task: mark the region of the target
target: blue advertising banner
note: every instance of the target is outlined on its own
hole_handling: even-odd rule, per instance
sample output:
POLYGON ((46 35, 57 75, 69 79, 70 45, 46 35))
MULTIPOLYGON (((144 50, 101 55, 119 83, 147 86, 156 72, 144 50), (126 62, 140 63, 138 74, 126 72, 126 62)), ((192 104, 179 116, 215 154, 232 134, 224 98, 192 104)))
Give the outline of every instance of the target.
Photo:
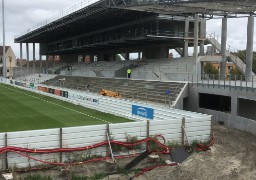
POLYGON ((148 119, 152 119, 153 121, 154 113, 154 109, 140 106, 134 105, 132 105, 132 115, 135 115, 143 117, 148 119))

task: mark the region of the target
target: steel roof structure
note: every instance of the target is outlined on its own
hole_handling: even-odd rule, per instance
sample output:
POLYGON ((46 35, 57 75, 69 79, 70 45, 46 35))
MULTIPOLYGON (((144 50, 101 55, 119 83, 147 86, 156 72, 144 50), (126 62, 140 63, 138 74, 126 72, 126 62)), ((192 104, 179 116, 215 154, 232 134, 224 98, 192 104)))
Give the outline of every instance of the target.
POLYGON ((100 0, 75 10, 72 13, 57 17, 36 26, 23 33, 15 38, 15 43, 45 43, 48 47, 48 54, 75 53, 92 50, 102 51, 110 49, 114 47, 122 48, 131 47, 140 47, 146 45, 151 42, 160 43, 170 43, 175 47, 181 47, 183 44, 184 34, 173 37, 167 37, 171 34, 161 36, 156 27, 148 27, 151 26, 156 26, 158 19, 180 21, 184 21, 185 17, 190 17, 193 22, 193 15, 197 13, 206 18, 212 18, 218 16, 226 16, 231 17, 255 15, 256 7, 256 3, 251 0, 193 0, 100 0))
POLYGON ((198 13, 206 15, 219 15, 221 16, 243 14, 255 14, 256 8, 256 4, 255 0, 107 0, 109 6, 115 7, 135 10, 140 11, 153 12, 163 14, 170 14, 174 15, 189 14, 198 13))

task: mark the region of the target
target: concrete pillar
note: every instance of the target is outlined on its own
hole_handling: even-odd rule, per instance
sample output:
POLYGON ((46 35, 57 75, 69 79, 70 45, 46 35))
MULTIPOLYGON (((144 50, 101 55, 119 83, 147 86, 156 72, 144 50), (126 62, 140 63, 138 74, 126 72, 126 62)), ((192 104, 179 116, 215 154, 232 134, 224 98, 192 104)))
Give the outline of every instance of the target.
POLYGON ((48 68, 49 56, 50 55, 46 55, 46 68, 48 68))
POLYGON ((159 18, 157 18, 156 21, 156 35, 159 35, 159 18))
POLYGON ((40 67, 40 73, 42 73, 42 56, 43 55, 39 54, 40 67))
POLYGON ((29 62, 29 45, 30 44, 26 43, 26 48, 27 62, 27 70, 28 72, 29 62))
POLYGON ((185 31, 184 38, 185 38, 184 42, 183 53, 183 57, 186 57, 184 58, 188 57, 188 39, 187 39, 189 35, 188 32, 189 34, 189 19, 187 16, 185 19, 185 31))
POLYGON ((20 43, 20 66, 21 70, 20 68, 22 74, 22 64, 23 54, 22 50, 23 51, 22 47, 22 43, 20 43))
POLYGON ((204 47, 205 39, 204 41, 206 34, 206 19, 204 18, 202 18, 200 25, 200 37, 202 40, 200 42, 200 54, 201 56, 205 55, 204 51, 204 47))
POLYGON ((126 58, 125 56, 125 60, 129 60, 129 53, 128 50, 125 54, 126 58))
POLYGON ((55 62, 56 55, 55 57, 55 55, 51 55, 53 56, 53 67, 55 67, 56 60, 55 62))
POLYGON ((141 52, 139 50, 138 55, 138 59, 141 60, 141 52))
POLYGON ((39 73, 42 73, 42 57, 41 50, 41 46, 39 43, 39 50, 38 48, 39 54, 39 64, 40 62, 39 69, 39 73))
POLYGON ((234 129, 234 122, 238 114, 239 108, 239 102, 237 96, 231 96, 231 116, 232 117, 228 118, 227 122, 227 126, 229 127, 233 127, 234 129))
POLYGON ((225 79, 226 69, 226 59, 227 59, 226 55, 226 51, 227 37, 227 18, 225 17, 223 18, 222 19, 222 32, 221 37, 222 35, 221 40, 221 48, 222 62, 220 64, 220 79, 223 80, 225 79))
POLYGON ((90 54, 90 61, 91 63, 94 62, 94 55, 92 54, 90 54))
POLYGON ((252 72, 253 53, 253 47, 254 31, 254 18, 255 17, 251 16, 249 17, 248 17, 247 34, 247 40, 246 57, 246 70, 245 77, 246 75, 246 80, 249 81, 251 80, 252 72))
POLYGON ((33 70, 35 74, 35 60, 36 62, 35 53, 35 43, 33 43, 33 70))
POLYGON ((116 53, 112 53, 112 57, 113 57, 112 61, 116 61, 116 53))
POLYGON ((194 20, 195 18, 194 23, 194 57, 196 62, 197 62, 198 54, 198 29, 199 19, 199 15, 197 14, 195 14, 194 20))
POLYGON ((23 52, 22 43, 20 43, 20 58, 22 61, 23 57, 23 52))

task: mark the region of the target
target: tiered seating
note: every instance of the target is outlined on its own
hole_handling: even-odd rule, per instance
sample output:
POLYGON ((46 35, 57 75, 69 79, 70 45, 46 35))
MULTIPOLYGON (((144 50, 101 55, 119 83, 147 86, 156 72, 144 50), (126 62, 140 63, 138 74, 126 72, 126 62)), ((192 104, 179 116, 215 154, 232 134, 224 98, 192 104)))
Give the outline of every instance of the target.
POLYGON ((173 59, 157 59, 147 60, 147 64, 145 65, 140 66, 134 69, 133 70, 132 77, 133 79, 162 80, 182 80, 187 79, 187 74, 193 73, 192 72, 194 67, 194 63, 193 58, 175 58, 173 59))
POLYGON ((184 87, 185 83, 179 82, 171 82, 149 81, 139 80, 121 79, 103 78, 81 77, 62 76, 58 76, 53 79, 46 82, 45 84, 53 86, 63 86, 67 88, 75 89, 85 91, 91 91, 89 92, 99 93, 101 89, 106 89, 112 91, 117 92, 121 94, 122 98, 126 98, 141 101, 145 101, 159 103, 163 104, 170 105, 175 101, 181 90, 184 87), (60 83, 60 79, 63 79, 64 77, 66 82, 60 83), (170 95, 166 95, 166 91, 170 91, 170 95))
POLYGON ((72 66, 72 70, 66 68, 65 70, 61 71, 60 75, 71 75, 75 76, 94 77, 115 77, 118 70, 128 67, 132 62, 133 61, 97 61, 99 62, 89 63, 79 63, 72 66))
POLYGON ((31 74, 29 75, 16 78, 15 79, 15 80, 29 82, 37 83, 41 83, 47 81, 56 77, 56 75, 48 74, 31 74))
POLYGON ((68 64, 64 63, 60 63, 55 65, 54 66, 47 69, 46 71, 49 73, 56 74, 56 73, 59 74, 60 70, 64 69, 64 68, 68 67, 68 64))

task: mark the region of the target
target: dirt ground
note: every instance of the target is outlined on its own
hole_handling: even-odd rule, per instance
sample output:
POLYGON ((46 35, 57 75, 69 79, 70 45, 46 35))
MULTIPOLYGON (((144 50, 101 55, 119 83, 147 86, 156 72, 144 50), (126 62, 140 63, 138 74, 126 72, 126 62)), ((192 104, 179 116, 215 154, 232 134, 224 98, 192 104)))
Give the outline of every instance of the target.
MULTIPOLYGON (((174 167, 161 167, 145 173, 138 177, 134 178, 134 180, 220 180, 256 180, 256 136, 245 132, 244 132, 227 128, 219 125, 214 127, 214 131, 217 137, 215 144, 211 147, 211 151, 206 152, 194 153, 183 163, 174 167)), ((122 172, 123 168, 119 169, 119 174, 115 174, 117 165, 120 168, 132 160, 130 159, 124 159, 115 164, 112 165, 106 162, 89 164, 84 166, 77 167, 74 169, 67 169, 63 171, 59 169, 55 169, 42 172, 33 172, 33 174, 46 174, 51 175, 53 180, 67 180, 71 179, 71 173, 79 176, 81 180, 86 178, 81 177, 85 176, 102 173, 114 174, 109 176, 103 178, 103 180, 129 180, 136 172, 128 174, 126 172, 122 172)), ((160 159, 159 162, 153 162, 148 159, 145 160, 134 168, 141 168, 147 166, 151 166, 159 163, 163 163, 165 159, 169 159, 169 156, 165 156, 160 159)), ((16 174, 15 179, 19 179, 26 176, 26 172, 21 174, 16 174)), ((93 178, 97 180, 97 177, 93 178)))
POLYGON ((213 146, 211 147, 211 151, 192 154, 185 162, 176 167, 167 167, 156 169, 146 173, 139 177, 135 180, 151 180, 155 179, 160 180, 217 180, 256 180, 256 137, 251 134, 244 132, 227 128, 223 126, 215 126, 214 131, 217 136, 217 140, 213 146))

